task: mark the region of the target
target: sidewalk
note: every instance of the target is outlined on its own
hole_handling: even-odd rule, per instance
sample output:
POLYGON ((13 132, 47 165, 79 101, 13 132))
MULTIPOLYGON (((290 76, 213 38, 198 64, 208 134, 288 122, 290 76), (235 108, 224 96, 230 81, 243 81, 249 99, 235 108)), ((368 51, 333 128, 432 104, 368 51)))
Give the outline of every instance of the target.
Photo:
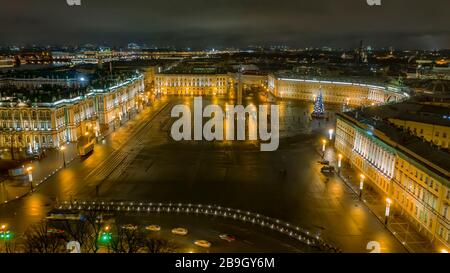
MULTIPOLYGON (((58 150, 49 150, 46 157, 40 160, 27 161, 22 164, 26 168, 32 166, 32 183, 30 183, 28 175, 16 177, 10 177, 6 176, 0 179, 0 205, 22 197, 30 193, 31 189, 34 189, 51 177, 64 167, 63 156, 62 152, 58 150)), ((133 111, 127 116, 123 118, 121 122, 101 132, 99 140, 109 135, 129 121, 134 119, 139 113, 152 106, 148 103, 144 108, 140 108, 139 111, 133 111)), ((77 147, 77 143, 68 143, 64 152, 66 165, 78 157, 77 147)))
MULTIPOLYGON (((58 150, 50 150, 46 152, 46 157, 40 160, 27 161, 22 164, 26 167, 32 167, 32 183, 30 183, 28 175, 16 177, 6 177, 6 179, 0 182, 0 204, 8 202, 12 200, 17 199, 29 193, 31 189, 31 184, 35 188, 44 182, 64 166, 62 152, 58 150)), ((64 152, 66 164, 68 164, 77 157, 76 143, 70 143, 66 145, 66 149, 64 152)))
MULTIPOLYGON (((394 203, 391 207, 390 214, 386 228, 396 237, 398 241, 402 243, 409 252, 416 253, 432 253, 437 252, 437 247, 432 244, 428 239, 418 232, 412 224, 403 213, 396 208, 394 203)), ((337 159, 336 150, 332 147, 327 147, 325 154, 325 159, 329 161, 331 166, 335 167, 337 171, 337 175, 356 195, 355 201, 360 193, 359 187, 360 183, 359 177, 360 173, 351 167, 349 163, 343 159, 342 162, 342 167, 339 173, 337 166, 337 159)), ((361 200, 372 213, 384 224, 385 222, 386 196, 378 192, 370 182, 366 180, 361 200)), ((317 147, 317 152, 322 156, 321 147, 317 147)))

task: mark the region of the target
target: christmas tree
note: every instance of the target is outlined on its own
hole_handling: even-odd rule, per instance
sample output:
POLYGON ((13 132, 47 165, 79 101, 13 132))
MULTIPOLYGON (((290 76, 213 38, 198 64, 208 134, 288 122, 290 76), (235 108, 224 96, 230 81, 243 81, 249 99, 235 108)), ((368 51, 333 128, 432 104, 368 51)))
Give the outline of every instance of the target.
POLYGON ((325 114, 325 110, 324 106, 323 99, 322 91, 320 90, 319 94, 316 100, 314 105, 314 109, 312 115, 312 117, 319 118, 323 118, 325 114))

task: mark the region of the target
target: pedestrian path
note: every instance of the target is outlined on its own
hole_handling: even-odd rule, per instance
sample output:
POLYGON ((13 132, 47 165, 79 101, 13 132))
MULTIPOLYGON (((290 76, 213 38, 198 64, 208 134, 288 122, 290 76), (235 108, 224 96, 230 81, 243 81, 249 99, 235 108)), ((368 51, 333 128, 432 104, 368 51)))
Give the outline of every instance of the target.
POLYGON ((64 167, 64 160, 68 164, 75 159, 77 155, 76 144, 74 143, 65 144, 64 156, 61 150, 50 150, 46 152, 46 157, 40 160, 27 161, 23 163, 24 168, 31 167, 31 182, 29 175, 14 177, 7 177, 2 181, 0 183, 0 204, 6 203, 24 196, 34 189, 64 167))
MULTIPOLYGON (((400 210, 396 209, 395 205, 393 205, 390 210, 388 221, 386 227, 405 247, 409 252, 418 253, 429 253, 438 252, 438 248, 424 236, 417 231, 414 225, 408 220, 406 215, 400 210)), ((334 147, 330 146, 326 148, 325 159, 329 161, 330 165, 335 166, 339 179, 349 187, 354 192, 356 196, 360 196, 360 174, 357 170, 353 169, 347 161, 342 160, 342 166, 341 170, 338 170, 337 155, 334 147)), ((366 182, 361 196, 361 200, 374 215, 384 224, 386 220, 385 214, 386 210, 386 200, 387 196, 385 196, 375 189, 371 184, 366 182)), ((322 155, 321 147, 317 146, 317 152, 322 155)), ((358 198, 354 199, 359 202, 358 198)))

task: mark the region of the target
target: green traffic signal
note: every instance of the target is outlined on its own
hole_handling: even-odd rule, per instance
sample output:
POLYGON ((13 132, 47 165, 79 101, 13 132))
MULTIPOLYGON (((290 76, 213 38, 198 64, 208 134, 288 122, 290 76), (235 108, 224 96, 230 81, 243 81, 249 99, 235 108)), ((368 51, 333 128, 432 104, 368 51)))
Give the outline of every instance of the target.
POLYGON ((0 239, 3 240, 9 240, 13 238, 13 234, 9 231, 5 231, 7 232, 1 232, 0 235, 0 239))
POLYGON ((103 232, 100 236, 100 242, 104 243, 108 243, 110 242, 112 238, 112 234, 109 232, 103 232))

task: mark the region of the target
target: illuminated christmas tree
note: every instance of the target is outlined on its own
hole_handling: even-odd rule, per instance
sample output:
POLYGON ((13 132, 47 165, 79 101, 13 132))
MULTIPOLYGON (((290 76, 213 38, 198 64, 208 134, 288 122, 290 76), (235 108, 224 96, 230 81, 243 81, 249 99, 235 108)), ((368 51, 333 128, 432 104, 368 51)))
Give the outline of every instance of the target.
POLYGON ((325 114, 325 107, 324 107, 322 91, 320 90, 319 94, 315 102, 314 107, 313 114, 312 112, 312 117, 317 118, 324 118, 325 114))

